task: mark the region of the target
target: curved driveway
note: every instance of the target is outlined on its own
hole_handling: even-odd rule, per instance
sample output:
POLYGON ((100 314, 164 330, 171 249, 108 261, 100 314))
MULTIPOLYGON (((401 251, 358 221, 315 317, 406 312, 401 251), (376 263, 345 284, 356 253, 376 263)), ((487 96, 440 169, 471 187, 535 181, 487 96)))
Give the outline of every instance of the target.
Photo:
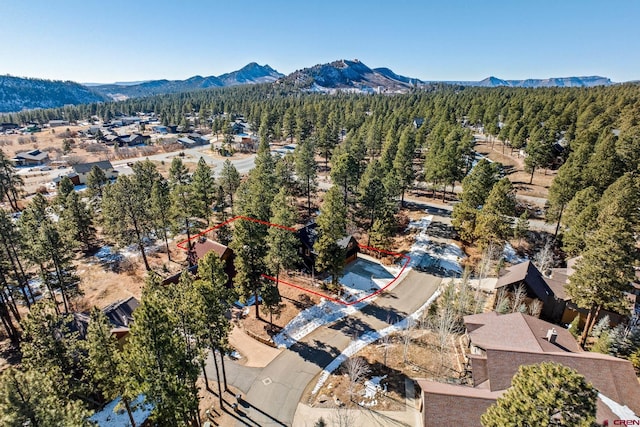
POLYGON ((433 294, 443 279, 413 270, 392 290, 384 293, 361 311, 336 323, 321 327, 282 353, 263 369, 243 367, 232 362, 228 364, 228 376, 230 383, 244 391, 246 404, 243 410, 246 422, 238 422, 238 425, 283 426, 291 426, 298 403, 306 387, 320 372, 326 366, 348 346, 353 338, 370 331, 382 329, 416 311, 433 294))

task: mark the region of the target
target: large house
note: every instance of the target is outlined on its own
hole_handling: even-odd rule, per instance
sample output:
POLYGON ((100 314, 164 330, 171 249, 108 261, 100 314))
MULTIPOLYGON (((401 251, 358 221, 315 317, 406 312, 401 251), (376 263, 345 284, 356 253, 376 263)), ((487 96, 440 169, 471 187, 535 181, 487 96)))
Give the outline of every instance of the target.
MULTIPOLYGON (((197 261, 210 252, 214 252, 219 257, 223 264, 224 270, 228 277, 227 286, 232 286, 232 281, 236 274, 234 263, 235 256, 232 249, 220 243, 202 236, 193 240, 190 256, 189 254, 191 267, 187 270, 192 273, 197 274, 197 261)), ((162 283, 163 285, 179 283, 178 282, 183 272, 180 272, 164 279, 162 283)))
POLYGON ((102 161, 87 163, 77 164, 72 166, 74 172, 79 177, 77 178, 78 184, 83 185, 87 183, 87 178, 94 166, 100 168, 104 173, 107 179, 116 179, 118 175, 118 171, 115 170, 109 160, 104 160, 106 161, 102 161))
POLYGON ((16 166, 32 166, 43 165, 49 161, 49 157, 47 152, 42 151, 35 149, 27 152, 20 152, 16 154, 12 161, 16 166))
MULTIPOLYGON (((575 269, 576 259, 570 259, 567 263, 567 267, 551 269, 551 277, 544 277, 531 261, 527 261, 512 266, 506 269, 506 273, 498 279, 494 289, 498 291, 502 290, 512 294, 518 286, 523 286, 527 295, 527 303, 534 299, 541 301, 543 305, 540 317, 555 323, 568 324, 577 316, 581 316, 581 323, 585 321, 589 311, 576 306, 571 300, 565 289, 575 269)), ((605 310, 600 310, 599 319, 608 316, 613 326, 628 319, 625 313, 616 313, 605 310)), ((636 312, 636 320, 640 313, 640 291, 628 293, 629 307, 636 312)))
POLYGON ((598 353, 583 351, 569 332, 543 320, 521 313, 501 315, 494 312, 465 316, 468 343, 467 372, 471 385, 444 384, 428 380, 416 380, 422 392, 422 405, 423 425, 427 427, 448 425, 465 426, 480 426, 480 417, 511 385, 511 381, 520 366, 548 362, 558 363, 569 367, 581 374, 599 391, 597 406, 597 419, 599 423, 629 418, 631 412, 640 415, 640 387, 633 366, 629 361, 598 353))

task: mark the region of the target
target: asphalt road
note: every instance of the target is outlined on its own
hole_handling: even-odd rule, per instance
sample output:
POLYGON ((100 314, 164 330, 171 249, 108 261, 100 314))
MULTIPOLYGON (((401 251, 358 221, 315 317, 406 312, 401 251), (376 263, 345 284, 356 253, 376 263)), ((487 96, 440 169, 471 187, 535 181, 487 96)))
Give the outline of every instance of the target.
POLYGON ((244 391, 246 403, 242 409, 244 415, 237 425, 280 426, 291 426, 298 403, 306 387, 320 372, 326 366, 348 346, 354 337, 370 331, 382 329, 416 311, 435 291, 443 279, 413 270, 409 272, 405 278, 391 291, 382 295, 361 311, 336 323, 321 327, 290 348, 284 351, 266 367, 262 369, 243 367, 232 362, 228 364, 228 368, 230 383, 244 391))

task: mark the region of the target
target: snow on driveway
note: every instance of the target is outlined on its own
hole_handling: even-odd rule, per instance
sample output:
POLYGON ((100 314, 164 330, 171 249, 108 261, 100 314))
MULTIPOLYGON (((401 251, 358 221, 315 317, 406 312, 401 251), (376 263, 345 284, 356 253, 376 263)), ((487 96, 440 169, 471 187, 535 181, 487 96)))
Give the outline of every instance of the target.
MULTIPOLYGON (((384 266, 379 263, 359 257, 356 261, 345 267, 343 274, 338 281, 343 285, 343 294, 341 298, 344 302, 351 303, 372 294, 385 286, 394 279, 399 272, 398 269, 384 266)), ((331 278, 326 280, 330 282, 331 278)))
POLYGON ((316 394, 328 379, 331 373, 335 371, 342 363, 368 345, 384 337, 408 328, 416 322, 422 315, 427 308, 437 299, 441 292, 439 288, 418 310, 400 321, 390 326, 379 331, 372 331, 364 334, 357 339, 352 341, 350 345, 337 357, 325 367, 321 373, 317 382, 312 391, 312 394, 316 394))
MULTIPOLYGON (((321 326, 341 319, 363 308, 374 298, 372 298, 355 304, 347 305, 324 299, 318 304, 302 311, 290 322, 286 325, 280 333, 272 338, 277 347, 289 348, 293 344, 321 326)), ((339 281, 343 285, 344 293, 341 299, 346 302, 352 302, 371 294, 382 288, 394 279, 399 270, 394 267, 385 267, 378 263, 363 258, 359 258, 346 267, 339 281)))
POLYGON ((407 231, 413 229, 419 230, 414 243, 408 254, 411 259, 409 266, 419 270, 446 277, 459 277, 463 271, 460 261, 466 257, 461 248, 452 243, 441 243, 432 241, 428 235, 428 228, 433 220, 433 215, 428 215, 416 221, 411 221, 407 227, 407 231))
MULTIPOLYGON (((406 231, 413 229, 419 230, 414 244, 407 255, 412 259, 406 269, 405 273, 414 268, 441 276, 448 277, 460 277, 463 269, 459 261, 466 256, 459 247, 452 243, 443 243, 433 242, 428 236, 427 230, 433 219, 432 214, 415 221, 410 221, 406 231)), ((375 298, 370 298, 356 304, 346 305, 324 299, 319 304, 304 310, 283 328, 279 334, 272 338, 276 346, 287 348, 319 327, 341 319, 361 309, 375 298)), ((400 270, 396 265, 388 267, 363 258, 358 258, 358 260, 346 267, 343 275, 340 280, 344 287, 344 294, 342 298, 345 302, 353 302, 382 288, 391 281, 399 274, 400 270)))

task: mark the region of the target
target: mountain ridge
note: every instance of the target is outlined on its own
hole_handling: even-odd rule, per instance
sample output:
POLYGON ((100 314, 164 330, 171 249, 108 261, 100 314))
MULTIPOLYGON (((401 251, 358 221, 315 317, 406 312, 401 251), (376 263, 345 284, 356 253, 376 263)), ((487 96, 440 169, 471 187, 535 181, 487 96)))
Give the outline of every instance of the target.
POLYGON ((304 91, 327 93, 333 93, 342 91, 360 93, 401 93, 435 84, 446 84, 481 87, 518 87, 527 88, 550 87, 582 87, 605 86, 616 84, 606 77, 598 76, 553 77, 541 79, 506 80, 493 76, 477 81, 432 81, 399 75, 387 67, 371 68, 357 59, 350 60, 342 59, 328 63, 319 64, 297 70, 285 76, 268 65, 262 65, 252 62, 238 70, 216 76, 193 76, 183 80, 173 80, 163 79, 135 82, 125 82, 110 84, 81 84, 70 81, 50 80, 9 76, 0 76, 0 113, 9 113, 25 109, 61 107, 65 105, 128 99, 156 95, 185 92, 216 87, 223 87, 249 84, 272 83, 289 86, 304 91))
POLYGON ((132 84, 122 85, 114 84, 91 86, 91 89, 103 95, 115 100, 181 92, 218 87, 232 86, 246 84, 270 83, 284 76, 266 64, 263 66, 252 62, 238 70, 218 76, 209 76, 205 77, 198 75, 182 80, 169 80, 165 79, 145 81, 139 84, 132 84))

